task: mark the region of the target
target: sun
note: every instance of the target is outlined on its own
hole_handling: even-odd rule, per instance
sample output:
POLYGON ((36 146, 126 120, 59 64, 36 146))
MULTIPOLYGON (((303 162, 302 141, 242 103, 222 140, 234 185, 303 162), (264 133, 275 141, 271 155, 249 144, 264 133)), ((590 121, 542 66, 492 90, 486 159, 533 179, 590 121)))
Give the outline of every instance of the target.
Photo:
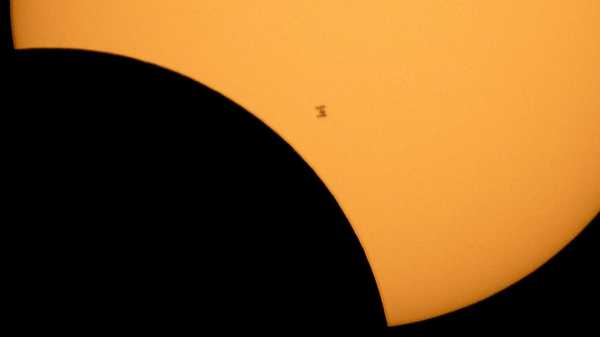
POLYGON ((600 2, 594 0, 464 1, 421 0, 417 1, 275 1, 112 0, 98 1, 64 0, 47 1, 21 0, 12 2, 15 48, 72 48, 106 52, 136 58, 182 73, 216 90, 247 109, 282 136, 320 176, 346 214, 365 251, 381 293, 388 325, 400 325, 441 315, 485 299, 533 272, 575 237, 600 210, 600 32, 600 2))

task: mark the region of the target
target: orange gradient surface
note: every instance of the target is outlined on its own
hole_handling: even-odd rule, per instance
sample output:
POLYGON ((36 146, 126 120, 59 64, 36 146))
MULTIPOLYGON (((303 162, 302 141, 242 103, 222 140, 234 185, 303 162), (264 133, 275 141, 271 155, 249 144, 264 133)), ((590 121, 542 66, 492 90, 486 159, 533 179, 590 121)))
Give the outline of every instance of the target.
POLYGON ((431 318, 473 304, 509 286, 535 270, 571 241, 600 210, 600 2, 596 0, 403 0, 252 1, 232 0, 101 0, 20 0, 12 2, 15 48, 71 48, 108 52, 150 62, 186 75, 218 91, 250 111, 290 143, 323 180, 343 209, 365 250, 380 290, 389 326, 431 318))

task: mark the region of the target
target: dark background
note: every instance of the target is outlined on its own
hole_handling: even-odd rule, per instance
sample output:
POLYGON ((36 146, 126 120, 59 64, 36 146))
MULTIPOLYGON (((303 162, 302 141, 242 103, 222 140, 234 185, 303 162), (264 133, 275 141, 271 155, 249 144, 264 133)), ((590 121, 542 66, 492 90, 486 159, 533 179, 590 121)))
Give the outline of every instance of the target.
POLYGON ((14 246, 8 257, 14 269, 12 294, 18 298, 11 310, 16 320, 23 320, 22 329, 90 331, 200 332, 209 329, 287 333, 298 330, 361 333, 365 335, 413 336, 474 335, 493 333, 562 333, 574 336, 597 334, 597 283, 598 217, 570 244, 553 259, 520 282, 476 305, 428 321, 386 329, 379 295, 365 255, 344 214, 318 177, 280 137, 241 107, 199 83, 156 66, 112 55, 71 50, 40 50, 16 51, 12 48, 7 0, 0 10, 1 85, 0 98, 6 183, 9 196, 7 222, 15 232, 6 236, 14 246))

